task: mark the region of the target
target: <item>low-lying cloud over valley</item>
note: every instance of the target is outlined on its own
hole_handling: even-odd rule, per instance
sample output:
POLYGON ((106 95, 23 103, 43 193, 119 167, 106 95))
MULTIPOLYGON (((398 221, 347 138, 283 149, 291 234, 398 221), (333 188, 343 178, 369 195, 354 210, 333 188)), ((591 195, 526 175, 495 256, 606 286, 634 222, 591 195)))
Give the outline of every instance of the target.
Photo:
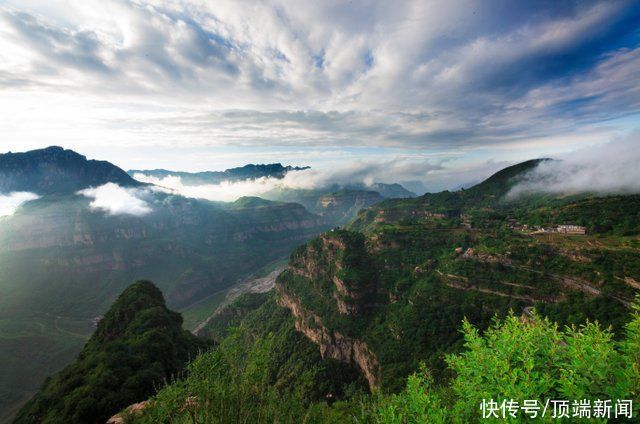
POLYGON ((396 158, 392 160, 376 161, 357 161, 347 165, 337 166, 331 169, 310 169, 290 171, 282 178, 265 177, 239 181, 224 181, 218 184, 206 184, 194 185, 184 184, 180 177, 171 175, 163 178, 159 178, 142 173, 134 173, 134 178, 142 182, 150 183, 174 193, 189 197, 220 201, 233 201, 243 196, 261 196, 273 190, 280 189, 297 189, 306 190, 326 188, 334 185, 345 186, 356 184, 370 187, 374 183, 392 183, 402 181, 421 181, 428 178, 429 174, 445 169, 440 163, 427 159, 420 160, 401 158, 396 158))
POLYGON ((10 192, 12 193, 4 194, 0 193, 0 217, 10 216, 14 214, 18 209, 21 206, 27 202, 38 199, 39 197, 37 194, 29 192, 10 192))
POLYGON ((149 214, 152 210, 150 204, 141 197, 148 195, 149 191, 145 189, 133 188, 125 188, 113 183, 108 183, 98 187, 81 190, 78 194, 92 199, 89 205, 92 209, 104 212, 108 215, 124 215, 143 216, 149 214))

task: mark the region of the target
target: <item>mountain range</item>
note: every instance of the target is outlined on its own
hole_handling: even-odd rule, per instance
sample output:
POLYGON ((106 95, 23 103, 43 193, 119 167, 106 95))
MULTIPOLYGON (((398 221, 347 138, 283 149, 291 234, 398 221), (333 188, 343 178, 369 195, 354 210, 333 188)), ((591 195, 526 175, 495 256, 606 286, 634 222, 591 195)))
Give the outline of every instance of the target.
MULTIPOLYGON (((9 396, 20 387, 22 400, 30 396, 41 379, 69 362, 93 330, 90 319, 100 321, 86 348, 94 346, 91 356, 100 357, 108 347, 91 342, 101 330, 100 316, 129 282, 143 278, 154 281, 167 298, 168 305, 183 312, 187 323, 202 315, 201 339, 214 339, 215 347, 180 367, 187 366, 190 372, 172 383, 149 377, 162 390, 131 393, 109 411, 114 414, 128 404, 150 400, 130 418, 136 422, 189 422, 196 417, 202 421, 293 422, 343 422, 365 413, 361 421, 373 420, 378 412, 368 393, 393 394, 404 390, 408 376, 426 366, 431 383, 446 395, 451 379, 448 358, 466 347, 460 328, 464 320, 482 331, 511 311, 535 322, 536 311, 562 325, 577 325, 594 319, 621 335, 640 284, 640 195, 597 196, 589 193, 557 195, 538 193, 513 198, 510 193, 544 158, 506 168, 479 184, 464 190, 385 200, 378 192, 340 189, 322 194, 296 192, 301 204, 246 197, 232 203, 210 202, 155 191, 133 183, 130 190, 140 190, 152 211, 143 216, 107 215, 90 207, 88 199, 63 190, 42 195, 2 221, 0 261, 0 307, 3 330, 0 353, 8 367, 1 367, 5 405, 18 405, 21 399, 9 396), (219 311, 220 295, 240 278, 268 269, 290 253, 287 269, 277 277, 273 291, 245 294, 219 311), (556 229, 571 224, 585 233, 567 234, 556 229)), ((55 404, 74 405, 72 391, 61 384, 46 383, 19 417, 41 410, 42 399, 56 399, 55 404)), ((90 375, 99 365, 82 354, 68 369, 86 366, 90 375)), ((107 387, 97 379, 90 390, 118 391, 123 382, 107 387)), ((107 312, 110 322, 124 329, 129 319, 107 312)), ((51 381, 65 381, 69 372, 65 370, 51 381)), ((60 416, 72 417, 78 411, 72 406, 60 416)))
POLYGON ((513 397, 513 389, 533 399, 583 395, 586 399, 608 396, 636 397, 634 390, 640 317, 632 307, 640 286, 640 195, 596 196, 592 194, 552 195, 542 193, 514 198, 508 195, 545 158, 508 167, 467 190, 429 194, 417 198, 385 200, 361 211, 345 229, 334 229, 293 250, 288 268, 277 279, 273 293, 247 294, 216 315, 200 333, 219 342, 218 346, 191 363, 192 375, 159 391, 132 418, 132 422, 152 422, 167 419, 187 423, 190 415, 205 421, 296 422, 480 422, 479 404, 484 396, 513 397), (325 369, 337 363, 347 368, 327 385, 325 369), (200 402, 187 413, 180 409, 190 395, 200 402), (300 355, 310 346, 315 346, 315 355, 300 355), (577 229, 574 234, 560 231, 565 225, 577 229), (217 381, 215 385, 203 384, 205 378, 217 381), (207 405, 224 404, 224 410, 207 405))
POLYGON ((171 171, 164 169, 140 170, 128 170, 128 174, 135 178, 136 174, 141 174, 160 179, 168 177, 179 177, 184 185, 218 184, 224 181, 231 182, 235 181, 250 180, 266 177, 281 179, 289 172, 310 169, 308 166, 303 167, 285 166, 279 163, 271 164, 248 164, 241 167, 231 168, 224 171, 187 172, 177 171, 171 171))

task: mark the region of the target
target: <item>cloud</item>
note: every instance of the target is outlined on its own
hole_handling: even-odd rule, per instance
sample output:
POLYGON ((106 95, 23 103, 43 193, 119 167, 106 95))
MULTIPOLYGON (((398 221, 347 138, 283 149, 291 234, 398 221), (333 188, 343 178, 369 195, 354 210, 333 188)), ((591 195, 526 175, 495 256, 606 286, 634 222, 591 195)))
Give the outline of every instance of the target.
POLYGON ((640 132, 636 132, 626 137, 559 157, 554 161, 544 161, 526 175, 523 181, 518 184, 510 191, 509 196, 513 197, 525 194, 540 193, 569 194, 587 192, 602 194, 619 194, 640 193, 640 132))
POLYGON ((92 133, 92 142, 154 145, 259 146, 380 146, 422 150, 449 147, 471 150, 480 146, 510 145, 525 138, 549 137, 586 131, 585 125, 607 125, 612 119, 640 113, 640 41, 636 32, 640 6, 634 1, 581 2, 537 1, 506 2, 497 0, 440 2, 420 0, 357 0, 349 2, 309 2, 303 7, 293 0, 273 0, 261 2, 136 0, 128 2, 101 0, 39 2, 8 0, 0 8, 0 89, 5 93, 0 108, 14 118, 0 129, 2 139, 46 142, 55 133, 88 145, 86 134, 92 133))
POLYGON ((10 216, 14 214, 20 206, 27 202, 38 199, 40 197, 34 193, 28 192, 12 192, 8 194, 0 194, 0 217, 10 216))
POLYGON ((149 204, 140 197, 145 194, 145 190, 122 187, 114 183, 108 183, 95 188, 89 188, 79 191, 78 194, 93 199, 90 203, 91 209, 104 211, 108 215, 124 215, 143 216, 149 214, 152 210, 149 204))
POLYGON ((234 201, 243 196, 260 196, 269 191, 282 186, 280 181, 275 178, 268 178, 264 177, 253 180, 235 181, 225 181, 218 184, 211 184, 191 185, 183 184, 182 179, 178 176, 170 176, 159 178, 141 173, 135 173, 134 178, 139 181, 150 183, 156 185, 159 189, 168 193, 181 195, 187 197, 226 202, 234 201))
POLYGON ((444 169, 442 165, 427 159, 403 158, 399 157, 392 160, 380 161, 358 161, 329 169, 320 170, 310 169, 289 172, 281 179, 269 177, 264 177, 252 180, 234 181, 225 181, 219 184, 185 185, 179 176, 170 176, 159 178, 141 173, 135 173, 134 178, 142 182, 151 183, 170 192, 190 197, 221 201, 233 201, 244 196, 262 196, 273 190, 280 189, 317 189, 326 188, 334 185, 347 186, 358 184, 369 186, 377 182, 392 183, 405 180, 424 180, 433 172, 444 169))

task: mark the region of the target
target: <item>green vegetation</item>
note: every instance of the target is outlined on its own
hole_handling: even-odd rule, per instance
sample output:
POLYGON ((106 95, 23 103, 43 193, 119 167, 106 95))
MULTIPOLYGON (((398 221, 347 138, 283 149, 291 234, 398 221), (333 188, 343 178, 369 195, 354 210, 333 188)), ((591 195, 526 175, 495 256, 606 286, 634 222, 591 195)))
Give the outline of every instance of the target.
POLYGON ((225 338, 231 330, 240 324, 246 315, 262 306, 268 298, 268 293, 246 293, 241 295, 230 304, 224 308, 211 320, 198 333, 199 336, 219 342, 225 338))
POLYGON ((49 195, 29 203, 16 215, 0 219, 0 319, 9 328, 27 320, 38 321, 16 337, 9 332, 0 332, 0 410, 4 411, 31 395, 45 379, 69 363, 80 350, 91 330, 73 331, 85 337, 62 334, 55 326, 58 316, 86 323, 105 312, 130 281, 144 279, 153 280, 165 294, 170 307, 179 310, 188 309, 187 322, 189 326, 206 318, 215 307, 215 294, 274 261, 284 259, 294 247, 325 229, 319 217, 307 212, 300 205, 266 202, 260 207, 225 207, 213 203, 160 194, 153 198, 153 212, 145 217, 107 215, 90 209, 88 199, 72 194, 68 195, 49 195), (192 305, 203 297, 211 301, 192 305))
MULTIPOLYGON (((640 330, 639 307, 637 303, 631 321, 626 327, 626 337, 620 342, 613 341, 613 334, 596 323, 587 322, 580 326, 567 327, 563 329, 536 314, 529 320, 523 320, 512 315, 496 323, 482 335, 465 320, 463 327, 466 348, 462 353, 447 356, 447 362, 454 375, 453 379, 444 386, 435 386, 426 367, 409 377, 406 389, 399 394, 378 399, 374 414, 377 422, 390 423, 452 422, 456 423, 477 422, 484 418, 479 405, 492 399, 499 405, 504 401, 514 400, 522 404, 523 400, 534 400, 543 406, 547 400, 617 400, 626 399, 634 401, 634 417, 639 413, 638 402, 640 330)), ((553 419, 550 410, 543 422, 574 422, 571 411, 568 419, 553 419)), ((527 422, 532 420, 521 410, 512 421, 527 422)), ((493 422, 505 419, 498 410, 498 419, 488 420, 493 422)))
MULTIPOLYGON (((142 413, 129 411, 133 421, 185 423, 213 422, 476 422, 481 398, 525 400, 572 397, 630 397, 635 400, 637 361, 635 355, 640 318, 629 310, 640 285, 640 220, 637 195, 613 197, 532 195, 516 199, 507 196, 514 184, 538 163, 533 161, 506 169, 471 189, 380 202, 361 212, 346 229, 334 229, 293 250, 288 269, 278 277, 275 293, 241 296, 210 321, 200 333, 215 341, 216 347, 191 362, 186 373, 157 392, 142 413), (586 225, 589 234, 581 236, 520 231, 522 225, 550 227, 564 223, 586 225)), ((313 218, 300 206, 248 197, 226 206, 201 203, 192 205, 170 196, 163 201, 191 223, 177 232, 163 233, 171 248, 157 251, 157 240, 139 245, 148 258, 163 258, 129 271, 163 274, 169 299, 177 304, 200 296, 205 301, 188 309, 193 321, 218 304, 215 297, 206 298, 241 268, 254 271, 272 262, 301 235, 286 225, 273 224, 296 216, 301 224, 313 218), (216 211, 214 223, 207 219, 209 208, 216 211), (201 283, 222 276, 214 285, 201 283), (256 236, 256 228, 272 230, 256 236), (215 251, 215 246, 225 246, 224 252, 215 251)), ((29 257, 14 253, 7 267, 28 263, 29 257)), ((89 299, 108 292, 94 287, 89 299)))
MULTIPOLYGON (((528 320, 509 314, 504 320, 496 320, 483 334, 465 320, 462 326, 464 345, 459 353, 447 355, 446 362, 451 378, 439 383, 433 380, 431 370, 422 363, 408 378, 405 388, 396 394, 380 393, 369 395, 354 386, 329 399, 320 396, 332 388, 313 385, 313 378, 318 376, 308 360, 313 356, 290 358, 285 363, 278 355, 285 339, 292 338, 289 324, 265 337, 251 337, 243 323, 216 349, 203 355, 190 364, 188 377, 170 385, 159 392, 142 412, 128 417, 132 423, 271 422, 295 423, 299 422, 408 423, 463 423, 483 421, 481 406, 483 400, 496 402, 534 400, 540 405, 551 399, 562 400, 631 399, 635 404, 634 417, 638 414, 640 351, 640 306, 636 306, 619 342, 612 333, 597 323, 587 322, 581 325, 562 328, 534 312, 528 320), (300 366, 307 363, 304 375, 287 381, 281 377, 298 360, 300 366)), ((520 409, 514 422, 528 422, 532 420, 520 409)), ((550 409, 543 422, 575 422, 571 419, 552 419, 550 409)))
MULTIPOLYGON (((277 307, 272 293, 267 297, 260 295, 262 304, 247 315, 239 326, 232 330, 216 348, 200 356, 189 365, 187 377, 179 380, 161 390, 153 399, 143 415, 131 419, 147 423, 169 422, 178 423, 204 422, 208 423, 221 422, 302 422, 303 417, 331 417, 333 423, 346 416, 338 407, 330 408, 325 404, 359 393, 363 393, 363 383, 356 370, 336 361, 322 360, 316 346, 295 330, 293 320, 287 310, 277 307)), ((255 301, 245 296, 238 299, 240 305, 255 301)))
POLYGON ((211 314, 214 311, 221 305, 225 298, 228 290, 221 290, 179 311, 183 317, 184 321, 183 327, 190 331, 194 330, 197 326, 208 318, 211 314))
MULTIPOLYGON (((372 375, 380 368, 380 382, 374 382, 372 396, 360 385, 323 399, 320 392, 310 396, 299 381, 273 383, 279 369, 270 352, 282 345, 270 337, 279 331, 275 326, 267 333, 250 333, 268 319, 253 319, 270 304, 257 299, 244 299, 213 323, 211 334, 222 346, 204 356, 203 362, 195 361, 190 376, 163 389, 142 414, 131 418, 140 421, 205 422, 251 421, 260 422, 479 422, 481 400, 607 399, 637 399, 637 345, 640 340, 640 315, 628 311, 640 280, 637 212, 634 195, 599 198, 587 195, 569 197, 535 196, 516 200, 504 198, 520 175, 536 165, 536 161, 509 168, 470 190, 381 202, 362 212, 347 230, 333 230, 293 251, 289 269, 277 279, 277 296, 292 314, 297 329, 315 342, 327 358, 335 357, 372 375), (589 236, 529 235, 509 228, 516 220, 531 225, 553 226, 562 223, 586 225, 589 236), (376 361, 357 359, 349 354, 352 341, 366 345, 376 361), (229 363, 220 358, 228 348, 244 364, 232 371, 229 363), (605 225, 608 219, 622 222, 622 212, 627 218, 624 227, 605 225), (203 381, 217 381, 218 389, 202 389, 203 381), (593 213, 595 203, 602 214, 593 213)), ((292 358, 302 370, 308 358, 292 358)))
POLYGON ((48 379, 40 390, 23 408, 17 415, 15 423, 78 423, 103 422, 120 409, 134 402, 144 400, 153 393, 155 388, 177 376, 187 361, 195 357, 198 352, 207 348, 207 344, 182 329, 182 319, 180 315, 167 309, 161 292, 151 282, 139 281, 125 290, 106 314, 76 360, 57 375, 48 379))

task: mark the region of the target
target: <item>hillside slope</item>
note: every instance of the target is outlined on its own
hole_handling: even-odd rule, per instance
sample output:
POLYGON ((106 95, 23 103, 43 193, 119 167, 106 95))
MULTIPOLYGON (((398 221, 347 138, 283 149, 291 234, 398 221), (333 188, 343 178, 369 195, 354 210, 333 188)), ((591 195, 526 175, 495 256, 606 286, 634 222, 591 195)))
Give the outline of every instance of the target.
POLYGON ((182 329, 182 316, 167 309, 161 291, 148 281, 139 281, 126 289, 100 321, 97 328, 76 360, 55 376, 47 380, 40 390, 23 408, 16 417, 15 423, 78 423, 105 422, 108 417, 125 406, 145 399, 154 392, 155 388, 177 375, 189 359, 193 359, 198 352, 207 348, 207 344, 182 329))
MULTIPOLYGON (((533 309, 563 325, 582 324, 588 319, 612 327, 618 337, 631 317, 630 307, 640 287, 640 218, 635 207, 640 196, 541 196, 513 200, 504 198, 513 183, 536 164, 532 162, 503 171, 473 189, 427 195, 414 199, 385 200, 363 211, 348 229, 328 232, 293 251, 288 269, 276 281, 275 302, 291 316, 293 328, 315 346, 323 361, 337 361, 358 370, 370 392, 394 393, 405 387, 407 377, 424 363, 431 383, 446 388, 453 379, 446 358, 464 349, 464 336, 459 330, 463 320, 484 332, 496 317, 505 317, 511 311, 525 320, 534 320, 533 309), (561 224, 585 225, 585 235, 572 235, 547 230, 561 224)), ((268 417, 322 417, 319 421, 344 420, 358 415, 350 402, 365 392, 360 388, 344 397, 348 405, 332 406, 330 401, 307 405, 296 399, 297 386, 281 384, 277 390, 287 408, 279 410, 273 398, 261 398, 268 417), (299 415, 279 415, 294 411, 299 415)), ((247 300, 220 317, 230 325, 251 326, 247 300)), ((233 388, 247 376, 245 370, 219 377, 233 388)), ((223 343, 234 334, 215 324, 210 331, 223 343)), ((169 392, 177 396, 182 390, 177 387, 162 392, 157 399, 164 406, 169 392)), ((215 410, 196 407, 197 414, 217 416, 215 410)), ((243 349, 258 348, 251 338, 244 338, 243 349)), ((153 407, 147 416, 162 417, 161 411, 153 407)), ((263 366, 280 368, 266 357, 263 366)), ((199 371, 206 373, 206 362, 198 362, 199 371)), ((186 387, 199 387, 195 376, 186 387)))

